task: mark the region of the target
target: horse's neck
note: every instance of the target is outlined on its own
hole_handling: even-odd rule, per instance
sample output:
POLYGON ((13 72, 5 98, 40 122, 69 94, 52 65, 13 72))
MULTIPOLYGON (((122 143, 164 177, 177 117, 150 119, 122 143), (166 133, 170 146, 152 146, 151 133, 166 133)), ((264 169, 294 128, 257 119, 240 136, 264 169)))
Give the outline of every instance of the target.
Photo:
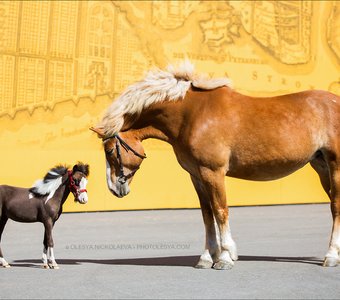
POLYGON ((138 119, 131 129, 133 129, 136 135, 142 140, 150 138, 153 138, 165 141, 171 144, 178 136, 183 123, 183 112, 182 101, 170 102, 165 102, 153 105, 141 113, 140 117, 138 119))

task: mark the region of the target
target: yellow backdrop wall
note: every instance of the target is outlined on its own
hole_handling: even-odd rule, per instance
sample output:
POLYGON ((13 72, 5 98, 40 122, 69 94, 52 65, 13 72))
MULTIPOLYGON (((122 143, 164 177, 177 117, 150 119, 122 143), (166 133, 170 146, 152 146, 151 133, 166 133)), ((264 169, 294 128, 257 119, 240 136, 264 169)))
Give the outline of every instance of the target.
MULTIPOLYGON (((114 198, 107 190, 105 176, 105 163, 101 143, 87 128, 97 123, 103 111, 127 85, 141 78, 146 70, 154 66, 162 67, 188 57, 196 66, 197 70, 216 77, 227 76, 232 79, 236 90, 251 95, 273 95, 311 89, 325 89, 340 95, 340 1, 121 1, 0 1, 0 183, 28 187, 57 163, 72 165, 79 160, 90 164, 91 170, 88 187, 90 202, 84 207, 68 199, 65 211, 85 211, 166 208, 191 208, 199 205, 188 175, 180 168, 169 145, 155 140, 146 141, 144 146, 148 157, 135 177, 130 195, 123 199, 114 198)), ((328 201, 316 175, 309 166, 283 179, 270 182, 251 182, 227 178, 228 203, 232 205, 321 202, 328 201)))

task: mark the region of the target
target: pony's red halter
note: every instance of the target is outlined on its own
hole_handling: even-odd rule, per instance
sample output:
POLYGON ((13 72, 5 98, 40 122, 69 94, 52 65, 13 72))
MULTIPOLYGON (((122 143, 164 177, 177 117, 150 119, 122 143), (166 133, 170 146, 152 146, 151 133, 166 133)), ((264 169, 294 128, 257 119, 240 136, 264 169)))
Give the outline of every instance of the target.
POLYGON ((79 195, 84 192, 88 192, 87 191, 86 189, 80 189, 79 186, 76 185, 72 175, 73 175, 73 171, 72 170, 68 170, 69 184, 70 191, 72 192, 75 198, 78 198, 79 195))

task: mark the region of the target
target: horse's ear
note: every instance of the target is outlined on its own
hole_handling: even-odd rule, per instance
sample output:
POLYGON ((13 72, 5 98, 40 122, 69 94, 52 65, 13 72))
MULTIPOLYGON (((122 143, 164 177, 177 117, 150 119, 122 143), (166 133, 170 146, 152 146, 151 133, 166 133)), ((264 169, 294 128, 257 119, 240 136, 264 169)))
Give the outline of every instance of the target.
POLYGON ((95 132, 96 134, 97 132, 98 138, 102 138, 101 139, 105 137, 104 128, 102 127, 90 127, 89 129, 95 132))

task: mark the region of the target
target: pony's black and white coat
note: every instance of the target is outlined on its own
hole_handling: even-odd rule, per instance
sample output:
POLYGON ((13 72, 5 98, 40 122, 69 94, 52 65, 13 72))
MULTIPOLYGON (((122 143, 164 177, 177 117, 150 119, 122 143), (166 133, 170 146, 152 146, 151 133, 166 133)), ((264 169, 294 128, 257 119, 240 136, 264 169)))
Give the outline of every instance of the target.
MULTIPOLYGON (((2 233, 8 219, 20 222, 43 222, 45 229, 43 255, 43 262, 45 267, 57 268, 58 266, 55 260, 53 250, 52 228, 62 212, 62 206, 66 200, 71 190, 75 196, 75 200, 81 203, 86 203, 88 200, 86 188, 87 180, 86 178, 89 174, 89 166, 85 164, 79 163, 69 171, 67 167, 59 165, 49 170, 43 179, 37 180, 32 188, 23 188, 4 185, 0 185, 0 242, 2 233)), ((9 266, 4 258, 0 247, 0 265, 5 267, 9 266)))

